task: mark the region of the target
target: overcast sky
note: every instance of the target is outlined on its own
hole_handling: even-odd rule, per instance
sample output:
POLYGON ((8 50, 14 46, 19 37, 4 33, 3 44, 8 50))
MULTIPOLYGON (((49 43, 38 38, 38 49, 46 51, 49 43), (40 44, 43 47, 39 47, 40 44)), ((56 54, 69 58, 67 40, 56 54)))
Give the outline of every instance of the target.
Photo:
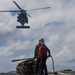
MULTIPOLYGON (((55 69, 58 70, 70 69, 75 70, 75 0, 15 0, 23 9, 28 10, 43 7, 51 7, 50 9, 35 11, 28 11, 27 13, 31 15, 31 17, 28 17, 29 21, 29 23, 25 25, 29 25, 30 27, 30 29, 16 29, 16 26, 21 24, 17 22, 17 13, 9 13, 3 12, 5 13, 0 13, 0 72, 16 71, 15 70, 18 62, 12 63, 11 61, 12 59, 23 58, 33 57, 34 55, 34 50, 37 43, 40 38, 44 38, 45 40, 46 45, 47 45, 51 52, 51 54, 54 58, 55 64, 55 69), (13 15, 14 14, 16 15, 13 15)), ((18 9, 14 3, 13 4, 12 0, 0 0, 0 10, 18 10, 18 9)), ((48 58, 47 62, 48 70, 51 71, 52 71, 52 63, 51 58, 48 58)))

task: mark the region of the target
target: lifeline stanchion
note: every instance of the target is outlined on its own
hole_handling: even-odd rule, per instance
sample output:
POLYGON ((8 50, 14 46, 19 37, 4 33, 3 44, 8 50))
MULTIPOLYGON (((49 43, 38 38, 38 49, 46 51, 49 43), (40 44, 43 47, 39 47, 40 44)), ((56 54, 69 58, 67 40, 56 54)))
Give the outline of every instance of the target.
POLYGON ((59 74, 56 72, 55 71, 54 60, 52 56, 51 57, 52 61, 53 71, 55 75, 59 74))

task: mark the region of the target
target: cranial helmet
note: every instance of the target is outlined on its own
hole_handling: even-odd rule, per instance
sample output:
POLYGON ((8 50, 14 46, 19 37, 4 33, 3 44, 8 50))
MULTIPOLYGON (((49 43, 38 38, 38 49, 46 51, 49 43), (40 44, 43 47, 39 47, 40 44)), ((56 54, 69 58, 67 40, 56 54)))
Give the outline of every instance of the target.
POLYGON ((41 37, 40 41, 44 42, 44 39, 42 38, 41 37))

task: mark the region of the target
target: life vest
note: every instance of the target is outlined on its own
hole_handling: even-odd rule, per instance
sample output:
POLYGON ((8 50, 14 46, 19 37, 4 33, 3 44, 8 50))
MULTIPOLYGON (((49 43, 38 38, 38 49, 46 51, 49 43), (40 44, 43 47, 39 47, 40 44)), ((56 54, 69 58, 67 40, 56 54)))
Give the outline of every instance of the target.
POLYGON ((47 57, 47 48, 44 46, 40 46, 39 49, 38 54, 38 58, 47 57))

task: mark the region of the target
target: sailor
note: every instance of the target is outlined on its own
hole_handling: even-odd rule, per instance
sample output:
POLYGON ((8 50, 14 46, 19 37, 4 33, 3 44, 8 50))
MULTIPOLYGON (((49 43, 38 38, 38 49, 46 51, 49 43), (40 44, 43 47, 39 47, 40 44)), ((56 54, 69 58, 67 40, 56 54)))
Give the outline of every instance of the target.
POLYGON ((39 64, 42 64, 40 65, 41 67, 41 74, 43 74, 43 69, 45 71, 45 75, 48 75, 46 63, 47 57, 48 57, 52 56, 50 55, 50 51, 46 45, 45 46, 45 42, 43 38, 42 38, 39 40, 40 44, 38 50, 37 57, 36 70, 36 75, 38 72, 39 64), (48 56, 47 54, 48 51, 48 56))

